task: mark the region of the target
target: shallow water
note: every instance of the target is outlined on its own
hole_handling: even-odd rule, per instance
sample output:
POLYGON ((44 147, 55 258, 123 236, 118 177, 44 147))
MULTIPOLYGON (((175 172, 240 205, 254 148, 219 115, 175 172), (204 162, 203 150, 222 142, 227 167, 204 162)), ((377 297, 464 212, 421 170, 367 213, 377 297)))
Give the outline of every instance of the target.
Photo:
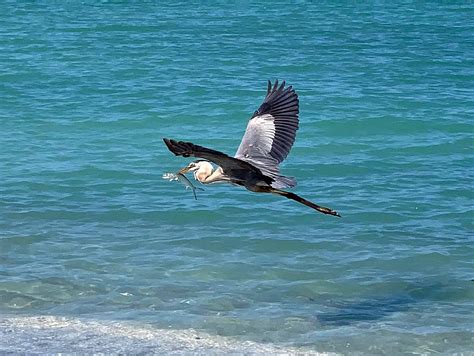
POLYGON ((0 312, 8 317, 45 315, 112 321, 128 321, 157 328, 194 329, 231 338, 337 352, 471 352, 474 335, 473 155, 474 74, 473 5, 361 6, 321 4, 249 5, 163 5, 110 2, 76 4, 6 3, 0 6, 0 257, 0 312), (239 143, 249 117, 263 99, 267 79, 284 79, 296 88, 300 99, 300 129, 295 146, 281 170, 299 180, 294 192, 341 212, 342 220, 316 213, 305 207, 276 197, 252 194, 230 186, 209 186, 195 198, 182 185, 161 179, 163 173, 176 171, 190 161, 170 154, 160 139, 166 137, 188 140, 232 154, 239 143))

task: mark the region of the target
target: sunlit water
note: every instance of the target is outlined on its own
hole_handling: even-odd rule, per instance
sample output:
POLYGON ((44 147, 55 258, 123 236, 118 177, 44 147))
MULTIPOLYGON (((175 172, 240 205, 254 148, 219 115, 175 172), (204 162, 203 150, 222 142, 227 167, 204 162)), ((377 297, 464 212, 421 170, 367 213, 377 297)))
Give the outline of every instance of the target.
POLYGON ((6 3, 0 4, 0 311, 4 318, 41 315, 138 324, 153 328, 196 329, 215 336, 323 351, 375 353, 414 352, 472 352, 474 323, 473 167, 474 67, 474 7, 467 4, 381 6, 286 4, 131 4, 119 2, 55 3, 6 3), (343 219, 326 216, 282 198, 249 193, 232 186, 207 186, 196 201, 182 185, 161 179, 163 173, 181 169, 189 160, 173 156, 162 143, 162 137, 189 140, 233 155, 244 131, 247 120, 263 99, 267 79, 284 79, 296 88, 300 98, 300 129, 295 146, 281 170, 299 180, 295 193, 339 211, 343 219))

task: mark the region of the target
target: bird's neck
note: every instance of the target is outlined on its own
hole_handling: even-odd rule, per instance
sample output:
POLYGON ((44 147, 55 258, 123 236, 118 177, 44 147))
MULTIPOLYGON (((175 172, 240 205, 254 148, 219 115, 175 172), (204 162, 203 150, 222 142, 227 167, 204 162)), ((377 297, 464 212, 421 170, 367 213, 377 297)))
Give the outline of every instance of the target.
POLYGON ((207 169, 205 170, 201 170, 196 173, 195 178, 197 180, 202 183, 207 183, 207 180, 212 176, 213 170, 211 169, 207 169))
POLYGON ((204 184, 208 184, 218 182, 220 182, 224 180, 222 169, 219 166, 217 169, 213 170, 213 169, 214 168, 210 167, 206 169, 201 171, 197 171, 195 178, 200 182, 204 184))

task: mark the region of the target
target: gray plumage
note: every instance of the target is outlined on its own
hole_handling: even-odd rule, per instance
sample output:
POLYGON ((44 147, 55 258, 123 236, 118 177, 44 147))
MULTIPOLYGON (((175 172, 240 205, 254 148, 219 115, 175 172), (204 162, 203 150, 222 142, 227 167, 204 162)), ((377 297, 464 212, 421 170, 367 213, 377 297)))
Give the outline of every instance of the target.
POLYGON ((248 162, 257 167, 261 170, 263 174, 267 175, 273 179, 272 186, 275 188, 281 188, 294 187, 297 181, 293 178, 281 176, 279 170, 279 165, 288 155, 294 143, 299 124, 298 113, 299 115, 299 101, 296 93, 291 86, 285 88, 285 81, 279 87, 277 80, 273 86, 269 80, 268 85, 267 94, 263 102, 253 115, 248 124, 240 145, 234 157, 248 162))

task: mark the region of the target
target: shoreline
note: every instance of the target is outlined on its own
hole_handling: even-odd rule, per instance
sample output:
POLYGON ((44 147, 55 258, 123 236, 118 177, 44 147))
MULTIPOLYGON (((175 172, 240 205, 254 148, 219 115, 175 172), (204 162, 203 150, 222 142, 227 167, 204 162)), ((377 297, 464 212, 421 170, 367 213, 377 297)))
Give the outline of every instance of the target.
POLYGON ((131 323, 117 322, 109 322, 76 318, 49 316, 12 316, 0 318, 0 353, 120 353, 131 354, 144 353, 148 354, 159 353, 201 353, 278 354, 297 354, 328 355, 328 353, 319 353, 306 348, 288 347, 282 347, 272 344, 266 344, 249 341, 241 341, 226 337, 212 335, 192 329, 179 330, 173 329, 155 329, 150 326, 135 326, 131 323))

